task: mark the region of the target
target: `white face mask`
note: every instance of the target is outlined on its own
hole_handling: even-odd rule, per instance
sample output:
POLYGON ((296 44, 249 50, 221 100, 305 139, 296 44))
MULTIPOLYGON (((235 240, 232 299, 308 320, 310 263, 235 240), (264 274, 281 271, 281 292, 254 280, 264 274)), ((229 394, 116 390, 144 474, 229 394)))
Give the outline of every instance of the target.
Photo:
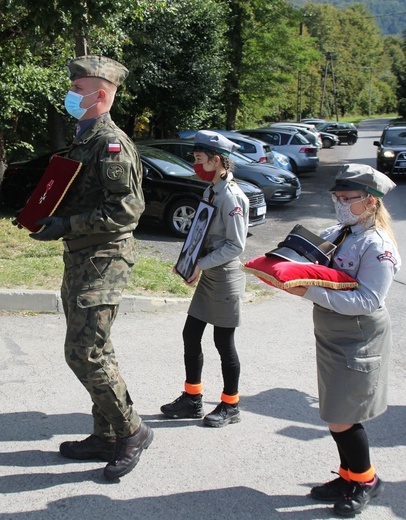
MULTIPOLYGON (((353 214, 351 210, 351 205, 361 201, 354 202, 351 204, 344 204, 339 201, 336 201, 335 204, 336 217, 339 223, 346 225, 354 225, 363 217, 367 210, 362 213, 358 215, 353 214)), ((364 198, 360 201, 365 200, 364 198)))

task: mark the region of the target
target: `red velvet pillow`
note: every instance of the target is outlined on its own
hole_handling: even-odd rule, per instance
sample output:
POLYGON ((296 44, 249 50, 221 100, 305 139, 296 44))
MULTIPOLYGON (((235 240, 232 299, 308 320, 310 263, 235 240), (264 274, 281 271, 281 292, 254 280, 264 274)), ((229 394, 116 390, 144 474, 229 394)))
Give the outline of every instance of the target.
POLYGON ((354 279, 345 273, 319 264, 306 264, 291 262, 280 258, 276 256, 271 257, 261 256, 246 262, 243 266, 243 270, 256 276, 266 283, 281 289, 298 286, 308 286, 313 285, 320 286, 332 289, 352 289, 358 287, 358 282, 354 279))

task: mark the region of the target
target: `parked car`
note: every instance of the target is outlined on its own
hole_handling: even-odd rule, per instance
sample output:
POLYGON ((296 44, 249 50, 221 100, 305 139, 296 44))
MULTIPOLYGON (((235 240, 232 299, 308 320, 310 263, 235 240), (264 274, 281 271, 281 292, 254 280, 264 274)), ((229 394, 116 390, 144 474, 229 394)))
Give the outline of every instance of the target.
POLYGON ((275 150, 272 150, 273 156, 273 165, 286 170, 291 171, 292 171, 292 166, 290 161, 289 158, 285 155, 275 150))
POLYGON ((377 161, 376 166, 378 170, 390 176, 406 175, 406 121, 392 123, 386 126, 383 131, 379 141, 374 141, 373 144, 378 147, 377 152, 377 161))
POLYGON ((269 143, 274 151, 274 148, 288 157, 291 163, 293 172, 298 173, 308 171, 313 171, 317 169, 319 163, 318 148, 312 144, 296 130, 292 130, 283 128, 276 128, 268 127, 263 128, 240 130, 240 133, 261 139, 269 143))
MULTIPOLYGON (((236 132, 227 130, 215 129, 214 131, 223 135, 240 146, 239 152, 255 161, 262 163, 268 163, 273 164, 274 158, 269 144, 263 141, 257 139, 242 135, 236 132)), ((189 131, 177 133, 178 137, 192 139, 197 131, 193 133, 189 131), (181 137, 181 135, 188 136, 186 137, 181 137)))
MULTIPOLYGON (((141 218, 141 222, 148 220, 165 223, 170 231, 177 236, 185 237, 188 232, 196 210, 208 183, 200 180, 195 174, 190 164, 173 155, 161 150, 144 146, 138 146, 143 168, 143 179, 142 184, 146 205, 145 210, 141 218)), ((11 163, 5 172, 0 191, 0 206, 7 207, 14 210, 23 207, 40 180, 49 161, 53 154, 66 155, 67 149, 47 154, 31 160, 11 163)), ((249 225, 254 226, 265 222, 266 204, 263 192, 256 186, 243 181, 237 181, 249 200, 249 225)))
POLYGON ((358 131, 354 124, 350 123, 340 122, 325 122, 316 125, 316 127, 319 131, 323 131, 332 134, 336 135, 339 139, 340 143, 346 143, 349 145, 353 145, 357 142, 358 138, 358 131))
POLYGON ((339 139, 336 135, 321 131, 320 132, 320 133, 322 141, 322 147, 325 148, 330 148, 336 145, 339 145, 340 143, 339 139))
POLYGON ((324 123, 325 121, 324 119, 318 118, 305 118, 300 120, 301 123, 313 124, 316 125, 320 123, 324 123))
POLYGON ((273 128, 287 128, 299 131, 310 143, 316 146, 320 149, 322 148, 322 141, 320 133, 316 129, 313 125, 307 125, 300 123, 275 123, 270 126, 273 128))
MULTIPOLYGON (((281 204, 290 202, 298 198, 301 192, 301 186, 299 180, 296 175, 289 171, 284 170, 266 163, 258 163, 238 152, 234 152, 229 156, 234 165, 234 175, 237 180, 244 180, 258 186, 264 192, 265 198, 267 204, 281 204)), ((178 156, 192 164, 194 162, 193 149, 194 144, 192 140, 180 139, 159 139, 157 140, 143 141, 145 145, 156 147, 178 156)))

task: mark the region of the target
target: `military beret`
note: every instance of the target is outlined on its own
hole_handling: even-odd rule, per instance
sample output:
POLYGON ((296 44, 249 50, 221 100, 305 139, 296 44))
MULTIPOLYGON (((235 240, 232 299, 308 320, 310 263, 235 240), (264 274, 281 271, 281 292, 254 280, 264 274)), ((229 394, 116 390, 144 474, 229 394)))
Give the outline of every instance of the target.
POLYGON ((118 62, 110 58, 99 55, 87 55, 78 57, 68 62, 66 66, 68 70, 69 78, 73 81, 80 78, 87 77, 95 77, 104 79, 110 82, 116 86, 119 86, 126 78, 129 72, 127 68, 118 62))
POLYGON ((216 153, 228 155, 233 152, 239 149, 241 147, 228 139, 224 136, 215 132, 207 130, 202 130, 197 132, 194 138, 194 144, 193 151, 212 151, 216 153))
POLYGON ((379 197, 382 197, 396 187, 396 184, 384 174, 368 165, 352 163, 354 164, 343 164, 336 175, 335 184, 329 191, 365 190, 366 192, 379 197))

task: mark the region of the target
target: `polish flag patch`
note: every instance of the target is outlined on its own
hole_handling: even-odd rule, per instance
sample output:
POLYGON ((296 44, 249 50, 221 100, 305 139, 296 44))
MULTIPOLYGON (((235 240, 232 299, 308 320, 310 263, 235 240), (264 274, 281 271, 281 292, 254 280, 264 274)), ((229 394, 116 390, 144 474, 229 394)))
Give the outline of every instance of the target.
POLYGON ((238 216, 243 216, 243 211, 241 207, 236 207, 228 214, 233 217, 233 216, 240 215, 238 216))
POLYGON ((119 143, 109 143, 108 146, 108 152, 111 153, 119 153, 121 150, 121 144, 119 143))

